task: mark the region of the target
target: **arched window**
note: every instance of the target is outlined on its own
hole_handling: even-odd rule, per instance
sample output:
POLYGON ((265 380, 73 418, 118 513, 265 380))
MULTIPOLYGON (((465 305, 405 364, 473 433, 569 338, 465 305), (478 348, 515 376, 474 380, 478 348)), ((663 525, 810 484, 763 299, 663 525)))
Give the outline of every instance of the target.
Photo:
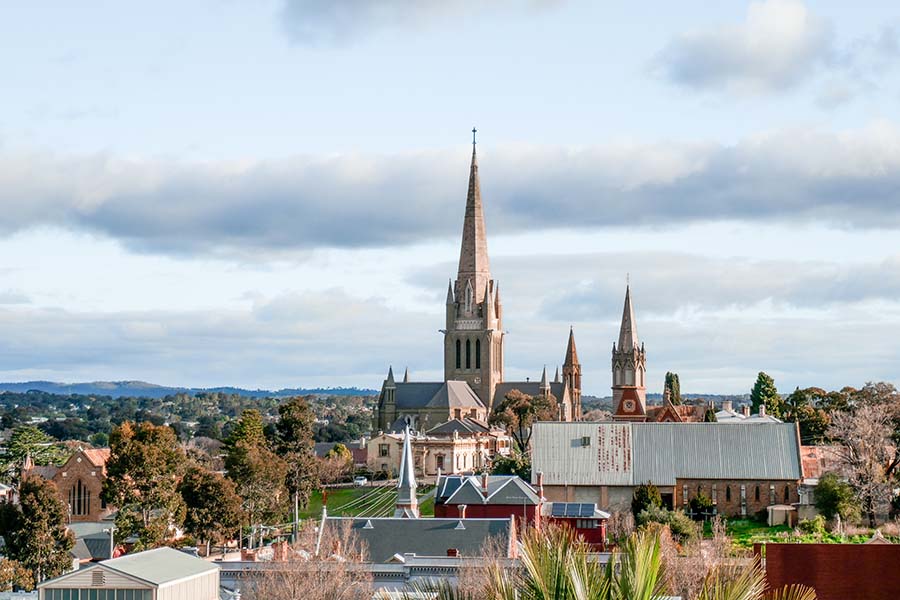
POLYGON ((784 503, 789 503, 790 499, 790 489, 788 485, 786 485, 784 489, 784 503))
POLYGON ((725 493, 726 498, 726 502, 730 502, 731 500, 731 493, 730 486, 726 486, 725 493))
POLYGON ((456 354, 455 359, 456 357, 455 365, 456 363, 456 369, 461 369, 461 340, 457 339, 455 344, 456 348, 456 354))
POLYGON ((471 281, 468 281, 467 284, 465 296, 465 307, 464 309, 466 313, 471 313, 473 308, 474 300, 474 291, 471 284, 471 281))
POLYGON ((69 492, 69 505, 72 515, 77 516, 84 516, 90 514, 90 492, 80 479, 72 486, 69 492))
POLYGON ((755 500, 758 501, 760 500, 760 487, 758 484, 755 488, 755 500))
POLYGON ((475 368, 480 370, 481 366, 481 347, 480 340, 476 340, 475 345, 475 368))
POLYGON ((470 370, 471 366, 471 340, 467 339, 465 343, 465 368, 470 370))

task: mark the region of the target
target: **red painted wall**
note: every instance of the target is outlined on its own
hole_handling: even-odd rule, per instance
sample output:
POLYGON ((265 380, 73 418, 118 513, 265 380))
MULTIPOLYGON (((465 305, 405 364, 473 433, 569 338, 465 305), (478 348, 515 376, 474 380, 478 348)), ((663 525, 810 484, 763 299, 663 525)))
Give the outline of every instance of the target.
MULTIPOLYGON (((531 505, 509 505, 485 504, 476 505, 467 505, 466 512, 466 518, 508 518, 515 515, 520 524, 524 513, 526 524, 539 523, 540 516, 537 510, 537 506, 531 505)), ((458 505, 436 504, 434 510, 436 518, 455 518, 459 517, 458 505)))
MULTIPOLYGON (((818 600, 843 600, 854 599, 877 600, 895 600, 900 598, 900 545, 864 544, 766 544, 764 548, 766 576, 770 587, 774 589, 791 584, 802 584, 815 588, 818 600)), ((760 545, 754 547, 755 553, 760 554, 760 545)))
POLYGON ((600 520, 600 526, 596 528, 586 529, 576 528, 576 519, 572 519, 555 517, 546 517, 549 522, 570 527, 574 529, 577 535, 581 537, 597 551, 605 552, 606 528, 607 523, 606 520, 600 520))

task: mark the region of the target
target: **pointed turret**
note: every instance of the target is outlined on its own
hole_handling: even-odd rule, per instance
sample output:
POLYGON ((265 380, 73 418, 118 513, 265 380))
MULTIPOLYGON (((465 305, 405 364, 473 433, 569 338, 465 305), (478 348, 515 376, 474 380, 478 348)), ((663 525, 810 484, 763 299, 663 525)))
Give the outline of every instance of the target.
POLYGON ((483 301, 483 315, 485 328, 489 329, 493 329, 494 311, 492 296, 490 292, 490 285, 486 286, 483 301))
POLYGON ((469 280, 473 282, 475 299, 480 299, 484 296, 484 292, 491 278, 487 246, 486 232, 480 188, 476 150, 473 139, 473 151, 470 169, 469 182, 457 279, 457 289, 464 289, 465 282, 469 280))
POLYGON ((556 369, 553 382, 556 383, 560 383, 560 375, 559 366, 557 366, 556 369))
POLYGON ((639 341, 630 292, 630 284, 626 288, 626 293, 618 344, 618 351, 629 351, 641 348, 639 341))
POLYGON ((545 395, 549 395, 550 387, 548 382, 546 364, 543 368, 541 379, 539 387, 540 392, 545 395))
POLYGON ((392 369, 392 366, 389 366, 389 371, 387 377, 385 381, 385 387, 396 388, 395 381, 392 369))
POLYGON ((449 305, 454 303, 455 301, 453 290, 453 285, 452 280, 448 280, 448 288, 446 302, 449 305))
POLYGON ((407 366, 404 373, 403 382, 404 383, 409 383, 409 370, 407 366))
POLYGON ((580 364, 578 360, 577 351, 574 338, 574 331, 572 326, 570 326, 570 332, 568 340, 566 353, 565 357, 564 366, 570 366, 580 364))
POLYGON ((407 424, 405 430, 399 477, 397 487, 397 496, 394 517, 415 518, 419 517, 417 498, 417 487, 415 479, 414 465, 409 428, 407 424))

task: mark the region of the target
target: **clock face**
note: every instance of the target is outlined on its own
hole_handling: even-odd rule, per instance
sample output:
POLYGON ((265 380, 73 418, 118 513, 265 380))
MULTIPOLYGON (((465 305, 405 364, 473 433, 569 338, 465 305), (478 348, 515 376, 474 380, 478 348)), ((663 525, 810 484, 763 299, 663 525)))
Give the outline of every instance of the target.
POLYGON ((623 401, 623 406, 626 412, 633 412, 635 408, 635 404, 633 400, 629 399, 627 399, 623 401))

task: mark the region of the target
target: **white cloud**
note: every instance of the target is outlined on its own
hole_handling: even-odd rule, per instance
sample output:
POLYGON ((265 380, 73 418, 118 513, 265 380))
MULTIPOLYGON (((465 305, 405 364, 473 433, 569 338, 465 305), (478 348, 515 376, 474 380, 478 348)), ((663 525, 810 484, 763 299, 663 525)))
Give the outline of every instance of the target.
POLYGON ((742 92, 758 92, 790 88, 809 78, 828 59, 832 49, 832 34, 829 24, 807 9, 803 2, 796 0, 766 0, 750 3, 744 22, 685 33, 670 42, 657 56, 656 67, 668 78, 678 84, 697 89, 724 88, 742 92))
MULTIPOLYGON (((45 154, 0 154, 0 231, 11 233, 42 226, 54 226, 103 234, 139 251, 199 255, 337 247, 351 248, 400 246, 437 237, 456 237, 465 197, 468 159, 463 153, 435 151, 391 156, 342 155, 244 163, 186 163, 158 160, 127 160, 104 156, 62 157, 45 154)), ((666 226, 719 220, 805 222, 855 228, 899 228, 896 191, 900 183, 900 130, 891 122, 877 122, 866 128, 839 132, 805 129, 773 131, 748 138, 733 145, 698 143, 635 143, 573 148, 513 146, 481 153, 481 173, 489 230, 492 234, 562 228, 666 226)))

